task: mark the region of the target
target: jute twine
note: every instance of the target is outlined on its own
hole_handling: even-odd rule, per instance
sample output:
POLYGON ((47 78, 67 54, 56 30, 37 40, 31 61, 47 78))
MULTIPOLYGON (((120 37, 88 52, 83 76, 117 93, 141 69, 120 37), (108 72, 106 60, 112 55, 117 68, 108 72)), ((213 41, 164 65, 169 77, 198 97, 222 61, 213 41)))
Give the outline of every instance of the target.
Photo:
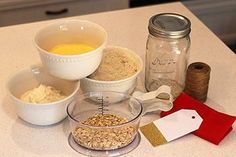
POLYGON ((200 62, 196 62, 189 65, 187 71, 185 83, 185 88, 184 90, 187 94, 201 102, 205 102, 207 98, 208 88, 209 81, 210 77, 210 73, 211 69, 210 66, 204 63, 200 62))

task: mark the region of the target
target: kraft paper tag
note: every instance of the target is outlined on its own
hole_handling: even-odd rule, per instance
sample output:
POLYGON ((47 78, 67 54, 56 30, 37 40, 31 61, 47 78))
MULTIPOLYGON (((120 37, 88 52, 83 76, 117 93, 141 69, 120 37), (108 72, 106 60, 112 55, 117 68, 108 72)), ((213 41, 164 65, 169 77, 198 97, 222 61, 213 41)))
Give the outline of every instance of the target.
POLYGON ((146 125, 141 127, 140 129, 142 133, 154 147, 161 145, 181 137, 190 133, 198 129, 200 126, 203 120, 198 113, 194 110, 191 110, 183 109, 176 112, 157 120, 150 123, 146 125))

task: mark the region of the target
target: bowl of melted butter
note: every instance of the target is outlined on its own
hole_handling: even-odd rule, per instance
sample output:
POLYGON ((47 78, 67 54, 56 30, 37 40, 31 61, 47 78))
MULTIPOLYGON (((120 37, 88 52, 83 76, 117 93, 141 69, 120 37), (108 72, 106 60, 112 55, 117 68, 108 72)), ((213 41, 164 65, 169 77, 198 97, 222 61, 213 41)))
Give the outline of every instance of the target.
POLYGON ((35 36, 34 42, 36 47, 39 52, 40 57, 43 65, 48 70, 51 75, 64 79, 69 80, 76 80, 84 78, 88 76, 94 72, 98 67, 101 61, 102 57, 102 51, 105 47, 107 42, 107 33, 104 28, 99 25, 89 21, 79 20, 69 20, 65 21, 59 21, 55 23, 49 25, 39 30, 35 36))

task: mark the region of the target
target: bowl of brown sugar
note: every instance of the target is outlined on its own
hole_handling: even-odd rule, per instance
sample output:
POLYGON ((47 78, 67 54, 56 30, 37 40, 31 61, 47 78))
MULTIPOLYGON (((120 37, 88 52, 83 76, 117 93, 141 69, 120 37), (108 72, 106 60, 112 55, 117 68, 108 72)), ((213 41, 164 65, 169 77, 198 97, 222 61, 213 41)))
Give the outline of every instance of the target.
POLYGON ((117 46, 109 46, 103 50, 103 55, 102 60, 97 70, 93 73, 87 77, 81 80, 81 88, 84 92, 99 91, 112 91, 126 93, 132 93, 134 89, 136 86, 137 78, 140 73, 142 69, 143 65, 142 59, 134 52, 129 49, 117 46))

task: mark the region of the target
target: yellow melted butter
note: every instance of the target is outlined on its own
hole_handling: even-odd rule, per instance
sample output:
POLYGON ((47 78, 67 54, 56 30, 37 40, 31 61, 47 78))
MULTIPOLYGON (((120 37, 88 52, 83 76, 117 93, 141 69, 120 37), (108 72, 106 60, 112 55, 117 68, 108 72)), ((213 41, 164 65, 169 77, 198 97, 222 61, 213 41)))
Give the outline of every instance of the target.
POLYGON ((55 54, 66 55, 76 55, 81 54, 94 50, 95 48, 89 45, 85 44, 59 44, 55 46, 50 50, 48 51, 55 54))

